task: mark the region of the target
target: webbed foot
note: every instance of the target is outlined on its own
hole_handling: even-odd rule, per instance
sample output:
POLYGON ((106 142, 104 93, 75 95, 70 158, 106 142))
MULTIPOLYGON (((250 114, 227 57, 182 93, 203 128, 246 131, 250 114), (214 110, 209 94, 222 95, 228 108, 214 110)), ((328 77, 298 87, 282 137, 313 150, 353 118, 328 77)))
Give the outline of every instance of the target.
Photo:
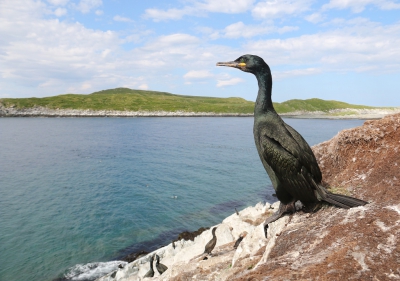
POLYGON ((265 236, 266 239, 267 237, 268 224, 269 224, 277 220, 282 217, 286 214, 289 213, 293 213, 296 211, 295 202, 296 201, 294 201, 287 204, 282 204, 281 202, 278 211, 273 214, 269 217, 267 218, 263 225, 264 232, 265 236))

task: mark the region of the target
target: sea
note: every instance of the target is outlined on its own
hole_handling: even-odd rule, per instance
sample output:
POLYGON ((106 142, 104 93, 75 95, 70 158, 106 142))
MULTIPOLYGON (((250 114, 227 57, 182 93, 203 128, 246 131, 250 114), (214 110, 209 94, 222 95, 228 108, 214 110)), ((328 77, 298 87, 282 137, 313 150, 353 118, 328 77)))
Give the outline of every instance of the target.
MULTIPOLYGON (((261 202, 275 202, 273 187, 261 163, 254 144, 252 128, 253 117, 142 117, 138 118, 0 118, 0 281, 92 280, 116 269, 123 257, 132 252, 143 250, 151 251, 168 244, 182 231, 192 231, 217 224, 236 211, 261 202)), ((299 131, 311 146, 330 139, 342 130, 362 125, 364 120, 287 119, 286 122, 299 131)))

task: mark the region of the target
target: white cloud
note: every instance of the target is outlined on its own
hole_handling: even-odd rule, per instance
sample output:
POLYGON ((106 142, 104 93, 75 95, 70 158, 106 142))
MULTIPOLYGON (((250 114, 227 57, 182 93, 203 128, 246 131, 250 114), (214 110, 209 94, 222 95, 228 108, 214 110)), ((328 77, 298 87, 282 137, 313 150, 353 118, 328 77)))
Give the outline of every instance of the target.
POLYGON ((255 18, 268 18, 268 19, 280 17, 293 14, 293 15, 300 14, 307 11, 311 9, 311 5, 314 0, 267 0, 269 1, 258 2, 253 9, 252 13, 255 18))
POLYGON ((66 14, 67 14, 67 10, 64 8, 57 8, 54 12, 54 14, 58 17, 60 17, 66 14))
POLYGON ((84 27, 81 23, 46 19, 48 12, 43 4, 26 0, 0 1, 0 10, 8 13, 0 18, 0 74, 0 88, 13 90, 0 93, 1 96, 10 95, 18 96, 29 95, 42 96, 59 94, 68 92, 79 93, 86 93, 106 88, 120 87, 122 85, 129 85, 134 88, 148 89, 150 84, 146 81, 152 81, 153 85, 159 83, 172 83, 173 79, 182 78, 174 76, 164 79, 165 74, 176 68, 187 69, 187 68, 198 69, 215 65, 216 60, 215 56, 222 53, 227 54, 226 47, 212 47, 205 48, 201 46, 202 42, 199 38, 188 34, 173 34, 155 37, 151 40, 147 39, 149 32, 138 30, 138 35, 131 31, 129 35, 122 39, 117 32, 95 30, 84 27), (142 46, 126 50, 122 49, 122 44, 136 40, 140 36, 142 46), (14 1, 21 1, 16 10, 14 1), (144 74, 145 78, 138 78, 144 74))
POLYGON ((51 92, 55 95, 72 84, 78 85, 74 89, 81 91, 83 83, 88 83, 94 87, 100 83, 104 83, 108 78, 100 77, 105 73, 110 73, 120 61, 103 52, 107 49, 115 51, 120 41, 116 33, 109 31, 101 31, 88 29, 78 23, 64 23, 56 19, 47 20, 42 17, 47 13, 46 6, 38 2, 19 0, 18 8, 13 7, 15 0, 13 1, 1 1, 0 10, 9 11, 0 17, 0 54, 0 65, 1 89, 5 84, 7 88, 17 89, 25 86, 31 89, 39 90, 43 94, 51 92), (15 22, 15 18, 20 19, 15 22))
POLYGON ((239 83, 244 82, 244 80, 240 78, 230 78, 232 79, 224 80, 217 80, 217 87, 219 87, 230 86, 235 85, 239 83))
POLYGON ((161 36, 156 39, 156 41, 151 44, 148 45, 147 48, 155 49, 158 50, 162 50, 163 48, 172 47, 170 46, 179 47, 183 47, 187 45, 190 45, 199 43, 201 41, 196 37, 188 34, 184 34, 176 33, 178 34, 173 34, 169 35, 161 36))
POLYGON ((254 2, 254 0, 231 0, 219 1, 211 0, 207 0, 203 2, 197 2, 195 5, 196 9, 199 10, 210 12, 225 13, 232 14, 239 13, 243 13, 250 9, 252 6, 254 2))
POLYGON ((284 71, 275 71, 273 74, 273 78, 277 80, 283 79, 289 77, 299 76, 312 75, 319 74, 323 72, 323 70, 319 68, 305 68, 303 69, 296 69, 284 71))
POLYGON ((146 9, 145 12, 144 17, 152 19, 157 22, 159 21, 168 20, 178 20, 182 18, 183 16, 193 14, 195 9, 188 7, 181 9, 170 9, 163 11, 165 10, 153 9, 146 9))
POLYGON ((98 7, 102 5, 102 0, 79 0, 81 1, 77 4, 75 6, 76 9, 83 13, 87 13, 91 11, 93 9, 98 7))
POLYGON ((95 14, 99 16, 103 15, 104 12, 101 10, 97 10, 96 9, 95 14))
POLYGON ((117 15, 113 17, 114 22, 115 21, 122 22, 132 22, 132 20, 128 18, 117 15))
POLYGON ((188 80, 203 80, 208 79, 213 77, 213 74, 211 73, 207 70, 192 70, 188 72, 183 76, 183 77, 188 80))
POLYGON ((336 30, 285 39, 280 39, 262 40, 250 42, 244 46, 249 52, 263 56, 267 63, 278 65, 312 65, 331 70, 344 71, 353 71, 363 69, 370 70, 379 67, 381 71, 400 68, 400 50, 398 47, 400 44, 400 23, 388 26, 384 26, 366 21, 361 20, 348 21, 345 27, 336 30))
POLYGON ((367 5, 373 5, 383 10, 387 10, 400 9, 400 4, 393 1, 379 0, 329 0, 331 1, 327 4, 323 5, 322 9, 324 10, 333 9, 350 9, 355 13, 359 13, 363 11, 367 5))
POLYGON ((317 13, 313 13, 305 17, 306 20, 310 22, 316 24, 314 23, 318 23, 324 20, 324 16, 320 13, 316 12, 317 13))
POLYGON ((298 29, 298 27, 285 26, 281 28, 275 27, 277 26, 263 24, 259 25, 246 25, 242 22, 238 22, 227 26, 224 30, 224 37, 231 38, 241 38, 239 37, 250 38, 259 35, 267 34, 276 32, 281 33, 289 32, 298 29))
POLYGON ((157 22, 167 20, 178 20, 187 15, 194 16, 202 16, 209 12, 216 13, 227 13, 229 14, 244 13, 251 9, 255 0, 229 0, 221 1, 207 0, 202 1, 194 1, 192 5, 183 7, 184 8, 178 9, 174 8, 166 10, 154 9, 146 9, 143 17, 151 19, 157 22))
POLYGON ((147 84, 142 84, 138 86, 138 89, 144 90, 148 90, 149 88, 147 84))
POLYGON ((48 0, 46 1, 53 5, 58 6, 62 6, 66 5, 69 1, 70 0, 48 0))

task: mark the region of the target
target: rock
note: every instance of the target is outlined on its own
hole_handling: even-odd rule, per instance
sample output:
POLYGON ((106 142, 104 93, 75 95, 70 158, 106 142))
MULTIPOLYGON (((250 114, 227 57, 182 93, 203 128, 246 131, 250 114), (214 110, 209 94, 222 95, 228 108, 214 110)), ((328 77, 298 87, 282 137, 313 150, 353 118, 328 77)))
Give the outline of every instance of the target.
MULTIPOLYGON (((194 112, 178 111, 174 112, 158 111, 129 111, 107 110, 73 109, 53 109, 45 107, 37 106, 30 108, 18 108, 14 105, 7 107, 3 105, 0 98, 0 117, 150 117, 154 116, 161 117, 179 117, 194 116, 198 117, 213 116, 253 116, 253 113, 224 113, 202 112, 194 112)), ((338 109, 327 111, 328 112, 316 111, 312 112, 302 111, 286 113, 281 113, 282 116, 296 118, 317 118, 340 119, 376 119, 381 118, 387 115, 400 112, 400 108, 385 108, 381 109, 338 109)))
POLYGON ((137 259, 142 257, 150 253, 146 251, 141 250, 143 251, 140 251, 136 253, 132 253, 121 259, 122 260, 127 262, 130 263, 136 260, 137 259))
POLYGON ((195 236, 196 237, 209 228, 202 227, 195 231, 191 232, 187 231, 185 231, 179 234, 178 237, 174 242, 180 240, 189 240, 194 241, 195 236))
POLYGON ((157 253, 169 268, 162 276, 156 275, 150 280, 390 280, 400 280, 400 274, 400 163, 400 113, 375 121, 366 121, 363 126, 341 132, 331 140, 318 145, 313 148, 322 171, 325 185, 335 191, 351 195, 370 202, 366 205, 346 210, 326 205, 316 213, 308 213, 298 212, 293 215, 284 217, 269 225, 267 240, 264 236, 262 225, 266 217, 277 209, 278 203, 273 204, 274 209, 268 204, 260 204, 241 210, 239 217, 235 212, 218 225, 216 246, 211 257, 202 261, 204 247, 211 237, 211 230, 205 231, 191 241, 181 240, 175 243, 176 249, 169 245, 133 262, 118 270, 115 277, 111 277, 112 273, 97 280, 105 281, 140 280, 148 269, 149 256, 157 253), (235 251, 232 245, 244 230, 247 234, 235 251))

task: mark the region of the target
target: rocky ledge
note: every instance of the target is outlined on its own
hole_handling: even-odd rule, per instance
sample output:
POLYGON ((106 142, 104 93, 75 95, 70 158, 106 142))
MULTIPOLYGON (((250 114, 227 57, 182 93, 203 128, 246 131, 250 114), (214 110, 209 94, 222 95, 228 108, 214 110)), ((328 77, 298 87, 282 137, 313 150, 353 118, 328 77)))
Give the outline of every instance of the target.
POLYGON ((269 225, 267 240, 263 234, 262 224, 266 217, 277 209, 278 202, 272 205, 260 203, 232 215, 220 223, 216 232, 217 244, 210 257, 204 261, 203 248, 211 238, 211 230, 206 230, 192 241, 181 240, 160 249, 127 265, 123 268, 102 277, 97 281, 141 280, 148 270, 150 256, 157 254, 168 269, 162 276, 156 271, 154 277, 145 280, 400 280, 400 274, 400 163, 400 114, 395 114, 379 120, 366 121, 363 126, 343 131, 330 140, 313 147, 315 153, 323 173, 324 183, 334 191, 355 196, 370 202, 364 206, 347 210, 326 206, 315 213, 307 214, 300 212, 283 218, 269 225), (241 233, 248 233, 236 249, 232 246, 241 233))
POLYGON ((2 107, 0 103, 0 117, 208 117, 218 117, 253 116, 253 114, 229 113, 196 112, 192 112, 178 111, 174 112, 160 111, 128 111, 106 110, 73 109, 51 109, 43 107, 25 108, 20 109, 18 108, 10 108, 2 107))
MULTIPOLYGON (((4 107, 0 102, 0 117, 237 117, 244 117, 253 116, 253 114, 239 113, 224 113, 202 112, 194 112, 178 111, 174 112, 160 111, 127 111, 105 110, 73 109, 51 109, 44 107, 23 108, 9 107, 4 107)), ((379 119, 387 115, 400 112, 400 108, 386 109, 339 109, 326 112, 318 111, 313 112, 301 111, 280 114, 285 117, 302 118, 352 119, 379 119)))

